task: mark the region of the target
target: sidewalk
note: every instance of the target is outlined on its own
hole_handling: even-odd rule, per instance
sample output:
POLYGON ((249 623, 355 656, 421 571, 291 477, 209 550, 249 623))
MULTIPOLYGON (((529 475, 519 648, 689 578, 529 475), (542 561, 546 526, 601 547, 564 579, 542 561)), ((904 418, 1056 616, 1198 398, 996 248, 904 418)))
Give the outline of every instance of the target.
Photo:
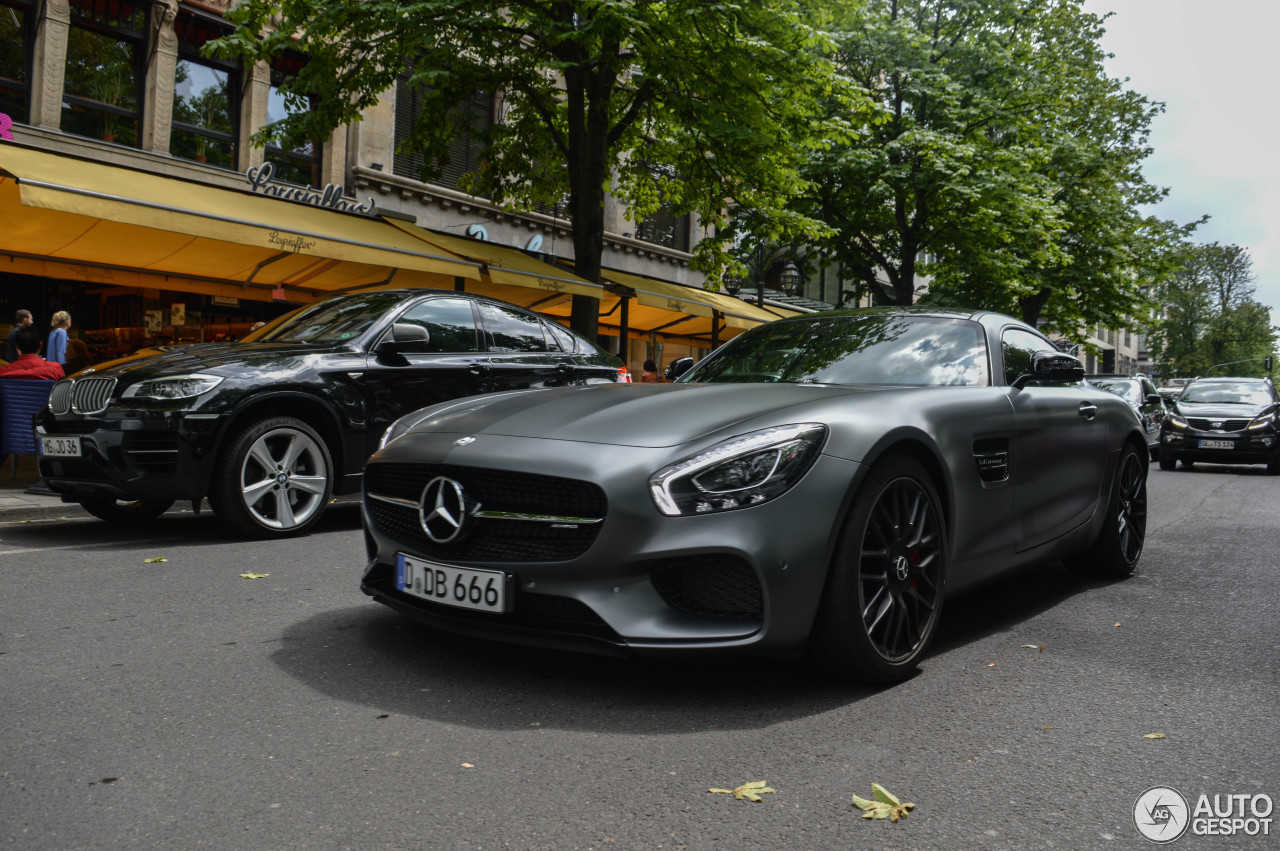
POLYGON ((37 520, 50 520, 62 518, 75 519, 88 519, 92 517, 77 504, 63 503, 57 495, 26 493, 26 489, 35 484, 39 479, 33 455, 17 456, 16 478, 11 478, 13 458, 6 458, 0 466, 0 523, 37 520))

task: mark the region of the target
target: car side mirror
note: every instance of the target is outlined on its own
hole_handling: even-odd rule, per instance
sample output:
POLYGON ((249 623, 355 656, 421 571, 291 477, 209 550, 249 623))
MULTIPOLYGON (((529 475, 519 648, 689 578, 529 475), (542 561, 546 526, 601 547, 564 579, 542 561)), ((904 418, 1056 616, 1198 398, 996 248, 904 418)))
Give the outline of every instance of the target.
POLYGON ((378 354, 399 354, 406 351, 424 351, 429 340, 428 329, 418 324, 408 323, 395 323, 377 347, 378 354))
POLYGON ((1163 398, 1158 394, 1148 394, 1146 397, 1146 402, 1149 404, 1163 404, 1163 398))
POLYGON ((1071 384, 1078 383, 1084 379, 1084 369, 1079 359, 1071 355, 1055 351, 1034 352, 1031 359, 1031 372, 1018 377, 1011 386, 1020 390, 1032 381, 1054 384, 1071 384))
POLYGON ((693 357, 682 357, 671 362, 667 367, 665 371, 665 376, 668 381, 673 381, 689 371, 695 363, 693 357))

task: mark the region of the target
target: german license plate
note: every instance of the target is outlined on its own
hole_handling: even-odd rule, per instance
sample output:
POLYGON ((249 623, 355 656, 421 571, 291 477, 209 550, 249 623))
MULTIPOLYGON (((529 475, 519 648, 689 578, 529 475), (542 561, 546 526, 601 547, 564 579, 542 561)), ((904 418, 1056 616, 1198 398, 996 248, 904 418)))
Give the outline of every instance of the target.
POLYGON ((1203 439, 1198 442, 1199 448, 1206 449, 1233 449, 1235 445, 1234 441, 1230 440, 1221 440, 1203 439))
POLYGON ((63 457, 81 457, 81 438, 77 436, 53 437, 44 436, 40 438, 42 456, 63 457))
POLYGON ((412 596, 445 605, 495 613, 506 612, 506 577, 504 572, 456 567, 432 563, 402 554, 397 554, 395 588, 412 596))

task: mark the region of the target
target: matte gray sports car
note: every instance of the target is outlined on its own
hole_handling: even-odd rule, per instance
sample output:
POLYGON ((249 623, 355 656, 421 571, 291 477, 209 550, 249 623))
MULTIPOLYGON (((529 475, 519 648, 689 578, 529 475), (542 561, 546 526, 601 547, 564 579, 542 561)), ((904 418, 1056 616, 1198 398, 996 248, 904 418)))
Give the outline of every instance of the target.
POLYGON ((832 675, 887 683, 905 677, 917 663, 937 626, 945 594, 1021 564, 1069 557, 1115 577, 1132 573, 1143 549, 1146 520, 1147 448, 1134 409, 1113 394, 1084 384, 1082 365, 1032 328, 1002 315, 951 311, 877 310, 830 313, 781 321, 746 332, 715 352, 676 383, 497 394, 430 406, 395 422, 365 470, 364 517, 369 561, 361 588, 380 601, 458 634, 618 654, 744 652, 807 657, 832 675))

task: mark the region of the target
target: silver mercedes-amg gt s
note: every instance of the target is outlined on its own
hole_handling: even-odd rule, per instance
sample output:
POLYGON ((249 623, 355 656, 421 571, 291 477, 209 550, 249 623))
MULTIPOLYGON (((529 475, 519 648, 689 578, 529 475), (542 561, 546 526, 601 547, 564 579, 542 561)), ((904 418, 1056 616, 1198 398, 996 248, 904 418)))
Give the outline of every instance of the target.
POLYGON ((479 637, 616 654, 725 652, 804 656, 835 676, 890 683, 911 673, 937 627, 945 595, 1004 570, 1032 562, 1068 559, 1113 577, 1133 572, 1145 537, 1147 453, 1142 426, 1129 404, 1084 382, 1081 364, 1022 322, 993 313, 896 309, 827 313, 779 321, 741 334, 672 383, 510 393, 468 398, 422 409, 394 423, 364 471, 364 523, 369 561, 361 588, 376 599, 446 630, 479 637))

